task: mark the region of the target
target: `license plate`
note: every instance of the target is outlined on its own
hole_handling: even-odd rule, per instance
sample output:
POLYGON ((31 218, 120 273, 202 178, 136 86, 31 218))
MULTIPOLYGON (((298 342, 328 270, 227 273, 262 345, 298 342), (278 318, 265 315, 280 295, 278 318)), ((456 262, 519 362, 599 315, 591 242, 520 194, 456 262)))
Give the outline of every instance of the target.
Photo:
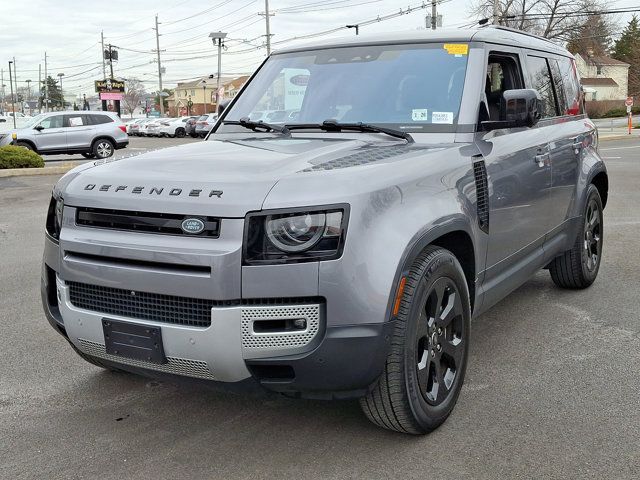
POLYGON ((163 347, 161 332, 160 327, 155 327, 112 320, 104 317, 102 320, 106 351, 109 354, 152 363, 161 364, 167 363, 163 347))

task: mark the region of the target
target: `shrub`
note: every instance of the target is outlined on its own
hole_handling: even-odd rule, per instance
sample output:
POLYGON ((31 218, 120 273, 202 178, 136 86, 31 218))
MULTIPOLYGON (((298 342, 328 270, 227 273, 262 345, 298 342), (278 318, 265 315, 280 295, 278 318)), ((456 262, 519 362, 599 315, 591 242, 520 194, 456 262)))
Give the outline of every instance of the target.
POLYGON ((0 169, 23 168, 40 168, 44 167, 44 161, 41 156, 34 152, 22 147, 12 146, 0 147, 0 169))

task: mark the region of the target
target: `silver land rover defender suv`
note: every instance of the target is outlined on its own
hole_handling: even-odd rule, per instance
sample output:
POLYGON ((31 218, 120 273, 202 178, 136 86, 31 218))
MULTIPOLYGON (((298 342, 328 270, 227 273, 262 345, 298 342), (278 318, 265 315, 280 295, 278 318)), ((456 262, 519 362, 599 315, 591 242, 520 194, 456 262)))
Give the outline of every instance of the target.
POLYGON ((54 188, 48 212, 41 295, 46 316, 82 358, 101 367, 163 377, 179 376, 236 387, 258 386, 288 395, 315 398, 359 398, 365 414, 380 427, 416 434, 429 432, 446 420, 459 396, 469 356, 470 322, 541 269, 548 269, 554 283, 563 288, 586 288, 596 279, 603 250, 603 209, 607 200, 608 176, 597 150, 597 130, 584 113, 582 93, 572 55, 545 39, 502 28, 487 27, 474 30, 413 31, 394 35, 329 40, 314 46, 287 49, 270 55, 226 108, 206 140, 111 162, 96 161, 78 167, 62 177, 54 188), (261 120, 265 111, 284 111, 277 124, 261 120))

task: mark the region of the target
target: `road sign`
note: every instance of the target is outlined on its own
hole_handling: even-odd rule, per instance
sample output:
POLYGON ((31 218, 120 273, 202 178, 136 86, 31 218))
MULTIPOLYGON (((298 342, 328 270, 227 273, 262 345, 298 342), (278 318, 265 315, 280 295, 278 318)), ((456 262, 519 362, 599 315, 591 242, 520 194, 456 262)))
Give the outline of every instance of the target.
POLYGON ((628 107, 630 107, 634 105, 634 100, 632 96, 628 96, 625 101, 625 105, 628 107))

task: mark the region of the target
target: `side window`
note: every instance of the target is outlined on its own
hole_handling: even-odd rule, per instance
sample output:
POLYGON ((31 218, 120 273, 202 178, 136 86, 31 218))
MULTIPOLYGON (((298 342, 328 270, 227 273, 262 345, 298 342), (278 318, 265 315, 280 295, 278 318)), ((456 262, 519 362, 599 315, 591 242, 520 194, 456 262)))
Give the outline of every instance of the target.
POLYGON ((86 125, 86 123, 83 115, 67 115, 66 118, 66 126, 69 127, 76 127, 86 125))
POLYGON ((109 123, 113 121, 111 118, 105 115, 97 114, 93 114, 92 117, 93 117, 93 121, 92 123, 96 125, 101 124, 109 123))
POLYGON ((62 128, 63 126, 63 119, 64 119, 63 115, 54 115, 44 119, 40 122, 40 126, 44 127, 45 129, 54 128, 62 128))
POLYGON ((545 111, 542 118, 546 118, 558 116, 554 94, 551 74, 546 59, 541 57, 527 56, 527 63, 532 87, 538 91, 542 98, 545 107, 545 111))
POLYGON ((501 105, 504 91, 523 88, 524 83, 520 66, 517 56, 512 54, 496 52, 491 52, 488 58, 487 71, 483 103, 480 110, 480 122, 487 120, 493 121, 497 121, 501 120, 501 105))
MULTIPOLYGON (((560 59, 553 62, 557 65, 559 79, 556 78, 556 74, 554 71, 554 82, 556 85, 556 91, 562 90, 563 96, 565 103, 559 102, 563 115, 578 115, 584 113, 582 107, 582 96, 574 60, 566 57, 560 59)), ((559 98, 562 96, 559 93, 559 98)))

